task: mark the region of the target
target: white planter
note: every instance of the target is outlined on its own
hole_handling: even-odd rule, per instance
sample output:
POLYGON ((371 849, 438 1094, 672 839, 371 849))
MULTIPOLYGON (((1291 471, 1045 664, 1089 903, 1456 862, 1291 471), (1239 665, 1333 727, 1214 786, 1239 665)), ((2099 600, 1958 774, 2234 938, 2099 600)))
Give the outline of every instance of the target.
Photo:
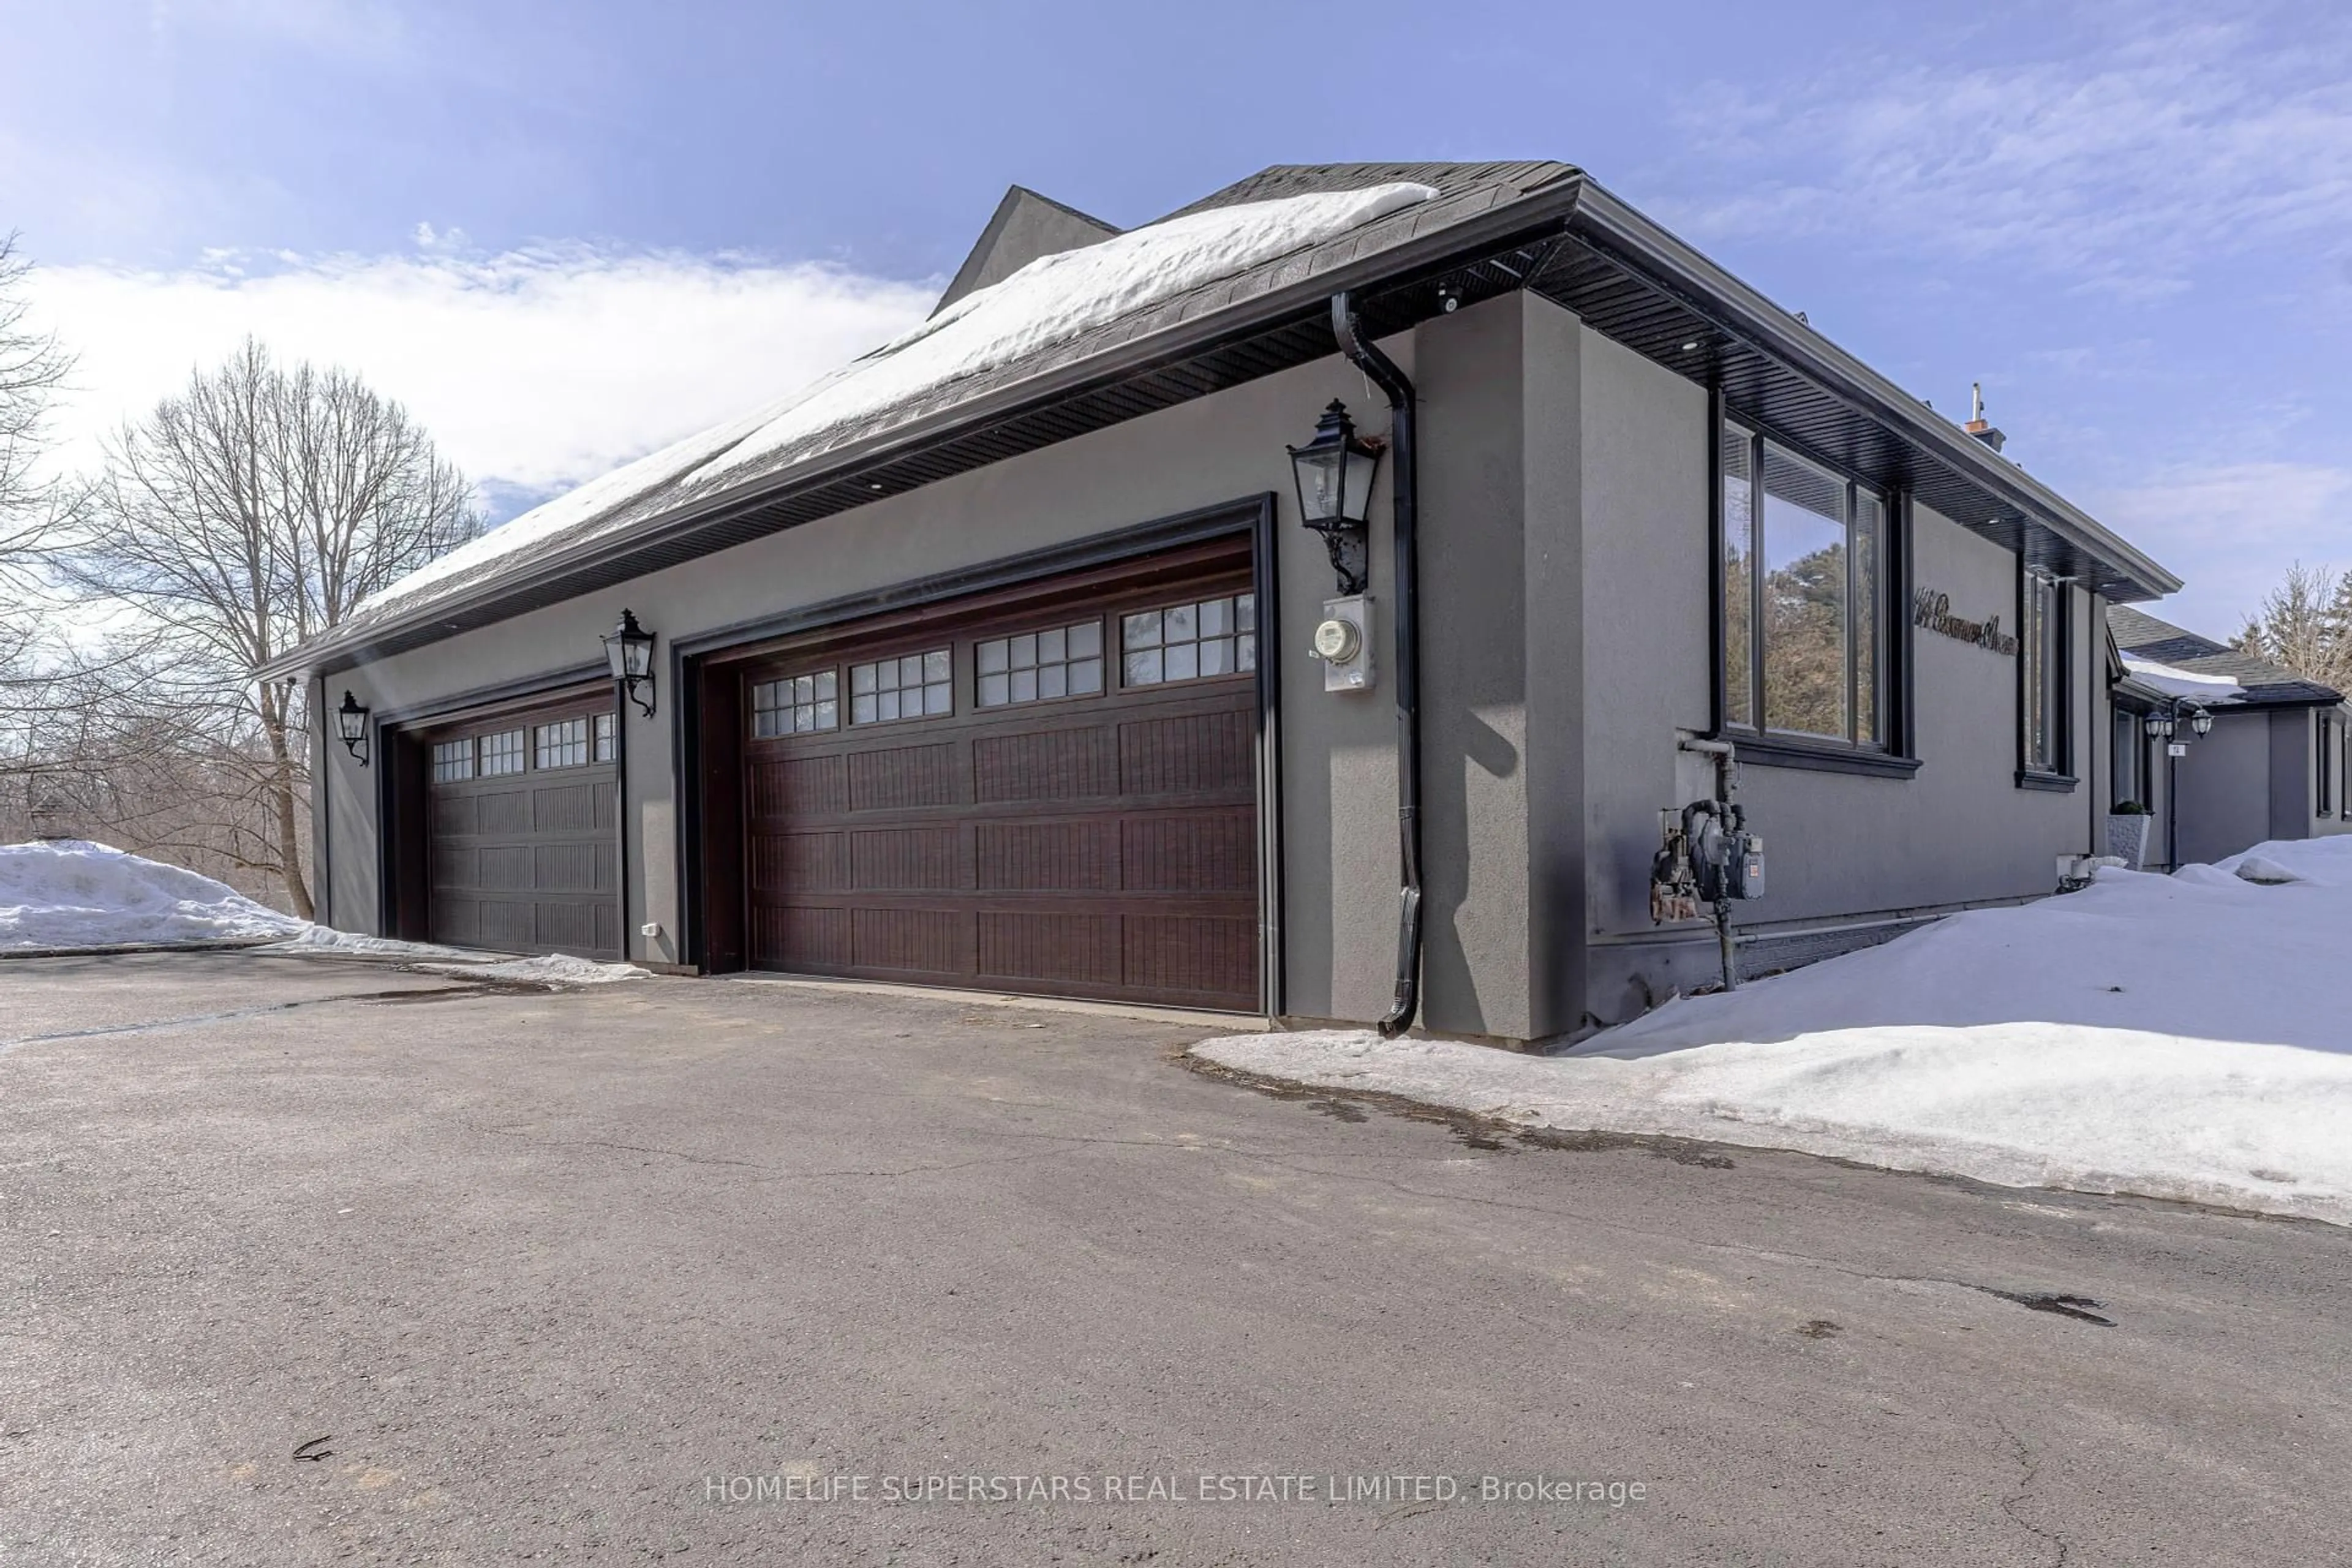
POLYGON ((2106 853, 2121 858, 2129 868, 2138 869, 2144 865, 2152 818, 2149 815, 2110 815, 2106 816, 2106 853))

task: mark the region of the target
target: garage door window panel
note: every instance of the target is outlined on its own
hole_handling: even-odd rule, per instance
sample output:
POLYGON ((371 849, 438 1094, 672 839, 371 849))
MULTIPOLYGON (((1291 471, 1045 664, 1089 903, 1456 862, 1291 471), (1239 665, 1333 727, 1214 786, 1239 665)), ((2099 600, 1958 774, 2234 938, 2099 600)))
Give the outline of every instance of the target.
POLYGON ((980 640, 974 644, 976 707, 989 709, 1101 694, 1103 688, 1102 628, 1100 621, 1090 620, 1050 628, 980 640))
POLYGON ((953 712, 951 649, 944 647, 850 666, 851 724, 861 725, 920 718, 947 716, 953 712))
POLYGON ((470 736, 463 739, 436 742, 432 748, 431 769, 433 781, 436 783, 461 782, 474 777, 474 742, 470 736))
POLYGON ((828 669, 753 684, 752 690, 753 736, 758 739, 830 731, 838 728, 838 674, 828 669))
POLYGON ((479 741, 479 773, 484 777, 499 776, 520 773, 525 771, 525 732, 521 728, 482 736, 479 741))
POLYGON ((1132 612, 1122 616, 1123 684, 1132 688, 1248 673, 1255 668, 1255 596, 1245 593, 1132 612))
POLYGON ((536 726, 534 741, 534 766, 541 771, 587 765, 589 759, 588 720, 583 716, 536 726))

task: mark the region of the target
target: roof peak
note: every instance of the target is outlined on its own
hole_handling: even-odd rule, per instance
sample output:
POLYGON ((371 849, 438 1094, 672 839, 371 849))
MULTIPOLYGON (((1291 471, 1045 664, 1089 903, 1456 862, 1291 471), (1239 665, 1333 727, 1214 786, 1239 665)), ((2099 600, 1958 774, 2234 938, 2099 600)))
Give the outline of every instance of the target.
POLYGON ((1010 184, 982 233, 934 308, 934 316, 967 295, 994 284, 1043 257, 1083 247, 1119 235, 1121 229, 1024 185, 1010 184))

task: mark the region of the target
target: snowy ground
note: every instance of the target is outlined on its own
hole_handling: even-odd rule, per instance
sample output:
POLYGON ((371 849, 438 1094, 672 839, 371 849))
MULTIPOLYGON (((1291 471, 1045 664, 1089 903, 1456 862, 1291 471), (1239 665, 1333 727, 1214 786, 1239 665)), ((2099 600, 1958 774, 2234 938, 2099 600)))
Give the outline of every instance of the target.
POLYGON ((523 958, 356 935, 307 922, 246 898, 226 885, 194 872, 89 841, 59 840, 0 846, 0 953, 233 944, 274 953, 393 959, 425 972, 511 982, 589 984, 640 978, 646 973, 632 965, 556 956, 523 958))
POLYGON ((1559 1057, 1521 1057, 1477 1046, 1333 1032, 1225 1037, 1198 1046, 1194 1054, 1234 1068, 1327 1087, 1382 1092, 1529 1125, 1676 1136, 1803 1152, 1986 1181, 2186 1199, 2352 1225, 2352 996, 2342 980, 2352 926, 2352 837, 2264 845, 2215 867, 2191 866, 2170 877, 2108 870, 2088 889, 2027 907, 1966 912, 1886 944, 1718 994, 1676 1000, 1559 1057))

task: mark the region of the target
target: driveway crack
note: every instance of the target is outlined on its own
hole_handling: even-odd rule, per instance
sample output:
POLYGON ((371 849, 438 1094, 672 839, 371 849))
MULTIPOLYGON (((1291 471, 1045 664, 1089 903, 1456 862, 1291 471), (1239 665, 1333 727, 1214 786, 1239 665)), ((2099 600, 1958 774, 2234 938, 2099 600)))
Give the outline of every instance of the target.
POLYGON ((2000 1500, 2001 1510, 2014 1524, 2054 1549, 2053 1568, 2064 1568, 2071 1557, 2072 1544, 2067 1538, 2042 1527, 2026 1519, 2021 1510, 2038 1476, 2042 1462, 2041 1457, 1997 1414, 1993 1422, 2009 1443, 2022 1472, 2015 1493, 2000 1500))

